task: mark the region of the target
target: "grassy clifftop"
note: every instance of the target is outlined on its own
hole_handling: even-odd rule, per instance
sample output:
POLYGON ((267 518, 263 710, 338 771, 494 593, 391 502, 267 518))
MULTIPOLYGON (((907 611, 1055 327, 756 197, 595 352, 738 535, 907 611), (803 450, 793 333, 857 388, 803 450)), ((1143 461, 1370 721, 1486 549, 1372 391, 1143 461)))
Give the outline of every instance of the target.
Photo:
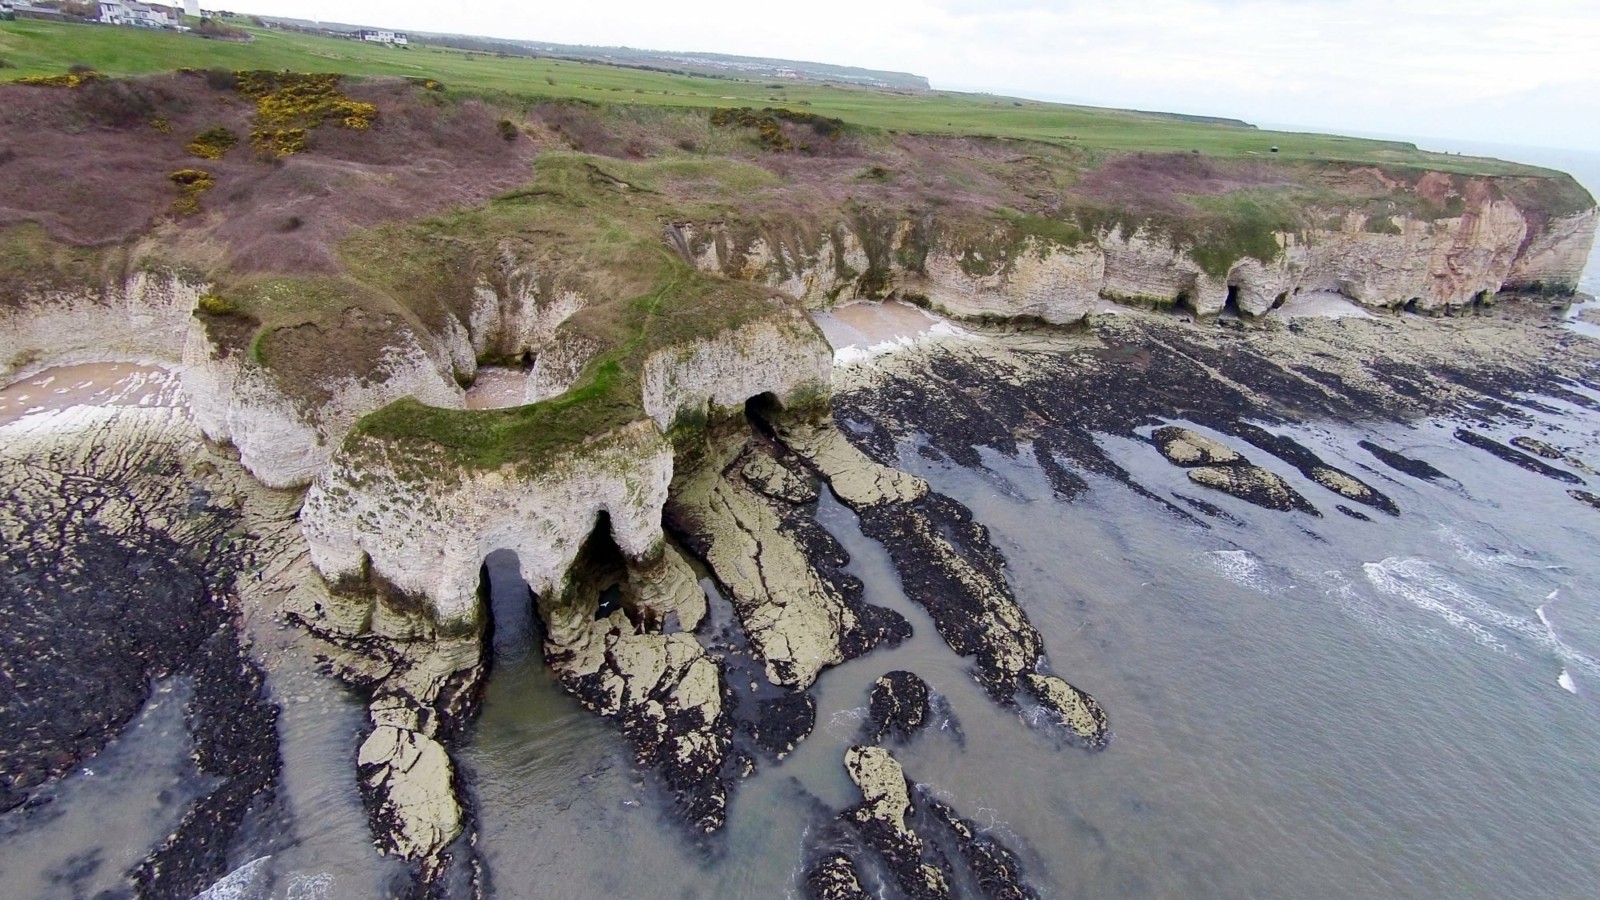
POLYGON ((1491 160, 1426 153, 1409 144, 1325 135, 1273 132, 1164 115, 1055 104, 986 95, 943 92, 908 94, 835 86, 799 84, 781 86, 737 80, 671 74, 547 59, 500 58, 488 53, 419 46, 405 52, 353 41, 276 31, 254 30, 250 45, 204 40, 194 36, 99 26, 19 21, 0 24, 0 56, 14 67, 0 70, 0 80, 55 73, 79 63, 113 75, 149 74, 179 67, 337 72, 348 75, 389 75, 436 78, 457 92, 501 95, 523 101, 570 100, 681 108, 785 106, 804 109, 871 129, 909 133, 1020 138, 1100 151, 1199 152, 1224 159, 1274 156, 1284 159, 1377 163, 1467 174, 1532 174, 1533 168, 1491 160))

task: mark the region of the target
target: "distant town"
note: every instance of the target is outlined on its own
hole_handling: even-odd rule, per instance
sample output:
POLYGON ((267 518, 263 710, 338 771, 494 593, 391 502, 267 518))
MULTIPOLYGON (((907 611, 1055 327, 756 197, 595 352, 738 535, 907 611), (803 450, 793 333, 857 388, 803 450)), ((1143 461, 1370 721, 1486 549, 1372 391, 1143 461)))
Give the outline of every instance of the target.
MULTIPOLYGON (((183 32, 198 31, 206 36, 248 39, 250 33, 221 24, 227 19, 239 19, 259 27, 273 27, 260 17, 238 16, 232 12, 201 10, 197 0, 187 0, 183 7, 128 0, 0 0, 0 19, 31 19, 89 23, 183 32)), ((402 48, 409 47, 408 35, 389 29, 328 30, 331 35, 402 48)))

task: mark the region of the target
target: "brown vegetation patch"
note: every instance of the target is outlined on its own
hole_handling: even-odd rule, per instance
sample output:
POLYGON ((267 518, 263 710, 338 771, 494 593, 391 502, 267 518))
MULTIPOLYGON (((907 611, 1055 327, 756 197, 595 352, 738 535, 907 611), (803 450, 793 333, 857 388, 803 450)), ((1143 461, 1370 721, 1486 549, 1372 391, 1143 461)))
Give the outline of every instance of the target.
POLYGON ((1193 196, 1218 196, 1242 190, 1288 184, 1291 179, 1279 168, 1257 162, 1220 160, 1194 153, 1153 154, 1140 152, 1114 157, 1086 174, 1073 193, 1077 197, 1125 211, 1149 214, 1184 215, 1194 210, 1183 198, 1193 196))
MULTIPOLYGON (((206 211, 221 214, 215 231, 186 228, 178 242, 205 246, 205 258, 244 271, 336 271, 331 245, 351 230, 390 220, 413 220, 452 206, 480 202, 525 180, 532 142, 503 140, 495 126, 500 116, 476 101, 451 103, 435 91, 396 78, 343 85, 345 97, 383 110, 366 131, 327 127, 310 132, 306 151, 277 163, 234 152, 207 165, 216 185, 206 198, 206 211)), ((168 174, 191 166, 194 136, 226 130, 240 135, 251 130, 256 104, 236 93, 234 73, 192 72, 143 79, 98 82, 69 90, 0 84, 0 125, 10 157, 0 182, 0 226, 35 221, 53 238, 77 246, 104 246, 132 240, 170 212, 174 192, 168 174), (171 123, 167 135, 148 124, 157 116, 171 123)), ((209 216, 193 216, 188 222, 214 224, 209 216)))

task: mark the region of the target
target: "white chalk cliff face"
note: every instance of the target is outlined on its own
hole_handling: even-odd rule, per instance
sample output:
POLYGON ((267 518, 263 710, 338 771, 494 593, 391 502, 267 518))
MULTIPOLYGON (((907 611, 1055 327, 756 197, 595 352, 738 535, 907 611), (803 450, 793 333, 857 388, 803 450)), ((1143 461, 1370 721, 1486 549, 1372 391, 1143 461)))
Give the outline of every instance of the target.
POLYGON ((0 383, 22 379, 49 367, 96 362, 126 361, 155 364, 178 363, 190 334, 192 314, 207 286, 176 275, 140 272, 98 291, 42 291, 0 308, 0 383))
POLYGON ((539 272, 507 254, 496 277, 478 285, 465 322, 450 314, 434 332, 400 321, 386 334, 376 371, 346 374, 330 371, 310 386, 288 386, 249 352, 217 346, 196 310, 213 285, 173 273, 141 272, 96 291, 41 291, 0 307, 0 381, 16 380, 56 366, 95 362, 124 361, 161 365, 180 374, 194 417, 209 440, 234 446, 249 472, 270 488, 306 487, 324 467, 358 418, 406 396, 443 409, 465 407, 457 375, 471 377, 481 356, 532 357, 535 363, 526 403, 563 393, 600 347, 591 340, 563 335, 559 326, 588 301, 571 290, 549 288, 539 272))
POLYGON ((1027 319, 1062 325, 1080 321, 1102 299, 1146 305, 1184 304, 1201 316, 1222 312, 1231 295, 1241 313, 1262 315, 1285 296, 1303 292, 1338 292, 1367 307, 1437 311, 1463 306, 1504 289, 1574 289, 1584 268, 1600 216, 1594 209, 1547 221, 1508 200, 1485 200, 1456 217, 1430 220, 1395 215, 1370 232, 1367 217, 1352 213, 1332 227, 1276 235, 1279 250, 1272 258, 1236 257, 1224 271, 1207 271, 1191 254, 1191 249, 1146 226, 1128 234, 1119 226, 1101 232, 1089 243, 1067 245, 1039 236, 1023 237, 996 259, 949 239, 914 248, 919 233, 908 220, 896 228, 872 278, 863 278, 873 265, 851 223, 841 223, 816 240, 814 251, 774 246, 761 236, 740 247, 725 225, 678 225, 681 242, 699 269, 763 283, 793 295, 815 310, 862 297, 880 298, 894 292, 957 318, 1027 319))
POLYGON ((0 310, 0 347, 14 348, 0 363, 0 379, 11 381, 55 366, 104 361, 128 361, 160 365, 179 372, 196 422, 210 441, 233 444, 249 472, 268 487, 304 487, 326 465, 339 441, 359 417, 402 397, 414 396, 434 406, 462 407, 463 393, 450 374, 448 362, 424 348, 435 342, 402 327, 384 349, 380 370, 362 377, 331 375, 318 384, 320 398, 313 402, 288 392, 265 368, 241 351, 227 351, 213 344, 194 310, 211 285, 174 275, 139 272, 100 291, 46 292, 0 310))
MULTIPOLYGON (((660 519, 672 473, 672 448, 648 420, 592 438, 521 473, 514 466, 486 471, 460 471, 456 477, 418 478, 414 470, 393 467, 383 447, 366 448, 361 441, 340 454, 312 485, 300 518, 315 566, 332 582, 364 582, 370 572, 405 594, 426 600, 430 621, 421 626, 457 634, 475 634, 483 623, 478 594, 480 568, 488 554, 501 549, 516 553, 523 578, 538 597, 551 597, 559 593, 566 575, 603 512, 609 516, 612 537, 628 559, 643 564, 658 558, 664 548, 660 519)), ((565 622, 546 623, 558 643, 567 643, 565 622)), ((441 459, 423 467, 442 474, 454 467, 441 459)))
MULTIPOLYGON (((457 634, 474 632, 483 622, 477 591, 480 565, 496 549, 516 552, 524 579, 539 597, 555 596, 602 513, 608 516, 612 536, 629 562, 644 571, 657 563, 665 542, 660 522, 673 472, 673 449, 663 435, 680 415, 728 414, 753 397, 771 393, 781 405, 804 405, 826 395, 833 353, 814 325, 793 309, 716 335, 658 351, 647 358, 642 386, 645 418, 523 465, 484 471, 461 469, 423 445, 397 447, 363 437, 341 451, 321 472, 308 494, 301 519, 314 564, 331 583, 361 581, 375 575, 406 595, 427 600, 432 627, 457 634)), ((546 622, 555 643, 570 643, 560 622, 546 622)), ((699 613, 692 610, 677 610, 680 622, 698 621, 699 613)), ((579 615, 571 625, 581 632, 589 628, 579 615)))
POLYGON ((643 403, 646 414, 665 432, 681 413, 716 415, 741 408, 748 399, 769 393, 784 400, 786 405, 827 396, 831 379, 832 351, 813 323, 798 310, 788 310, 712 337, 656 351, 646 361, 643 382, 643 403))
POLYGON ((370 376, 330 375, 318 386, 328 397, 320 403, 309 403, 288 393, 265 368, 241 352, 222 354, 205 337, 203 327, 196 321, 183 348, 180 371, 198 423, 211 441, 233 444, 243 465, 268 487, 298 487, 306 485, 326 466, 337 444, 361 416, 408 395, 430 405, 460 409, 465 403, 462 390, 410 330, 401 330, 384 350, 380 371, 370 376))

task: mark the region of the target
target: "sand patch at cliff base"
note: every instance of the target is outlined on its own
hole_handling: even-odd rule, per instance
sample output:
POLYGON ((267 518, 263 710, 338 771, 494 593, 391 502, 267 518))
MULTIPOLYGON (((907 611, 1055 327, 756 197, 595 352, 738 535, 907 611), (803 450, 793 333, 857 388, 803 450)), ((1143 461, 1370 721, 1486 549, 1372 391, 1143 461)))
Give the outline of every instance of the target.
POLYGON ((955 325, 918 307, 898 301, 860 301, 813 314, 813 318, 834 350, 835 366, 847 365, 910 346, 931 335, 960 335, 965 333, 955 325))
POLYGON ((1342 318, 1346 317, 1367 318, 1374 317, 1349 298, 1335 292, 1325 291, 1313 291, 1294 296, 1287 300, 1283 306, 1271 311, 1269 315, 1286 318, 1307 317, 1342 318))
POLYGON ((120 406, 175 407, 184 405, 177 375, 161 368, 128 363, 93 363, 48 369, 34 376, 0 388, 0 427, 29 415, 79 406, 120 406))
POLYGON ((483 366, 479 368, 471 387, 467 389, 465 398, 467 408, 473 410, 496 409, 521 406, 528 403, 527 394, 531 371, 513 368, 483 366))

